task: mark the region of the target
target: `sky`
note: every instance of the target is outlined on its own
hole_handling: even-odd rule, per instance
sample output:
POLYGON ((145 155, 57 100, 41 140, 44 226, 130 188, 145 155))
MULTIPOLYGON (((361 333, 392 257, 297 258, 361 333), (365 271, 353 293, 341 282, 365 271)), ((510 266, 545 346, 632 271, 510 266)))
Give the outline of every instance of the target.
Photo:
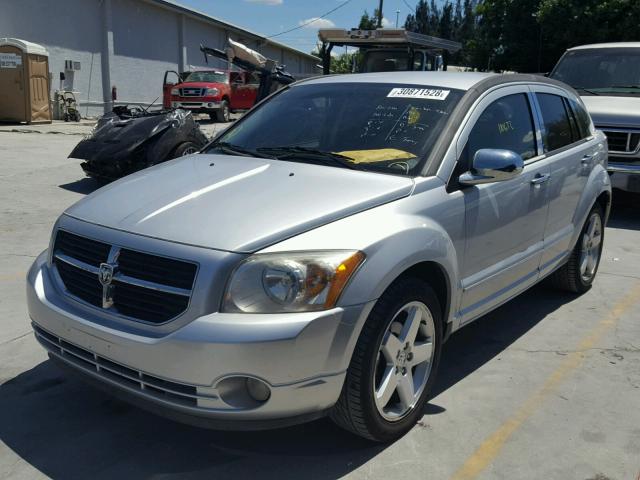
MULTIPOLYGON (((343 4, 346 0, 175 0, 179 3, 228 22, 266 36, 277 34, 310 21, 343 4)), ((349 29, 357 26, 361 16, 365 9, 372 15, 380 0, 350 0, 348 3, 326 17, 315 21, 304 27, 285 34, 274 36, 274 40, 306 52, 312 51, 316 46, 318 29, 336 27, 349 29)), ((416 4, 418 0, 384 0, 384 26, 395 27, 397 10, 399 10, 399 26, 403 25, 407 15, 413 11, 408 8, 416 4)))

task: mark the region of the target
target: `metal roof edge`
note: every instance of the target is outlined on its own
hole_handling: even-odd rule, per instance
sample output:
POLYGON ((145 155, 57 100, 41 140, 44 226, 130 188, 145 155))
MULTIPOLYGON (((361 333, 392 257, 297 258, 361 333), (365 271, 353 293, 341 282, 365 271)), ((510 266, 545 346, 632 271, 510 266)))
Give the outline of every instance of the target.
POLYGON ((268 44, 291 51, 295 53, 306 57, 315 61, 320 61, 320 58, 282 43, 270 39, 265 36, 242 27, 219 19, 208 14, 186 6, 172 0, 143 0, 149 3, 155 4, 163 8, 174 10, 190 15, 204 21, 214 23, 239 32, 250 35, 268 44))

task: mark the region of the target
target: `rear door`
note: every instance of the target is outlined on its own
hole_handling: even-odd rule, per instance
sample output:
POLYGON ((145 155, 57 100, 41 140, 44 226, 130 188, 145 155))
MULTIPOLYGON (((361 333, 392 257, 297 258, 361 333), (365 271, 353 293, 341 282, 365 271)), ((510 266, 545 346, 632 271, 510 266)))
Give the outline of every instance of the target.
POLYGON ((580 220, 575 217, 577 207, 593 166, 598 145, 589 117, 576 99, 570 99, 563 90, 546 86, 532 87, 537 113, 541 124, 543 148, 550 165, 551 173, 549 184, 549 212, 545 228, 545 244, 540 269, 543 275, 551 271, 561 262, 572 247, 571 243, 575 230, 582 227, 576 223, 580 220))
POLYGON ((500 88, 486 96, 475 109, 457 144, 459 158, 455 176, 469 169, 474 155, 479 149, 488 148, 511 150, 521 155, 525 163, 523 173, 510 180, 462 188, 464 194, 466 215, 465 224, 465 251, 461 274, 463 293, 458 315, 463 323, 474 319, 524 290, 537 281, 539 263, 541 259, 548 206, 548 184, 550 169, 548 161, 541 155, 536 123, 531 104, 531 96, 526 85, 500 88))

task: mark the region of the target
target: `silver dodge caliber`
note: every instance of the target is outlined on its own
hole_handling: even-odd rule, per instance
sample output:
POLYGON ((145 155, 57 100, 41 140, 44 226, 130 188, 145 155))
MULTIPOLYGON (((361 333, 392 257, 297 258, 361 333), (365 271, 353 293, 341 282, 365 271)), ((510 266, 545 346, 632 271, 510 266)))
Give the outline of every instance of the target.
POLYGON ((397 72, 323 77, 296 83, 261 103, 198 154, 167 162, 127 177, 101 189, 69 208, 56 223, 48 249, 37 258, 28 275, 27 296, 36 337, 53 360, 149 409, 212 428, 247 429, 278 427, 328 415, 339 425, 370 440, 390 441, 406 433, 422 415, 434 381, 444 341, 451 333, 507 301, 547 276, 558 287, 580 294, 589 289, 597 272, 611 196, 605 135, 595 129, 577 93, 565 84, 538 76, 432 72, 397 72))

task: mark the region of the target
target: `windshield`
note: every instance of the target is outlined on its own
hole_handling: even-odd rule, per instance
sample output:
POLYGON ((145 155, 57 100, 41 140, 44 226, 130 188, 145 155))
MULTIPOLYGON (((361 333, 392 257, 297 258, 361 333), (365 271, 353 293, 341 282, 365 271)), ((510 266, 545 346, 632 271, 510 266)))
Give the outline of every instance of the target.
POLYGON ((640 49, 622 48, 605 48, 600 49, 578 50, 567 52, 561 59, 550 76, 564 82, 579 90, 581 94, 634 95, 640 95, 640 49))
MULTIPOLYGON (((362 71, 365 72, 401 71, 409 71, 409 53, 405 50, 378 50, 366 52, 362 71)), ((422 70, 422 68, 418 68, 415 70, 422 70)))
POLYGON ((219 83, 226 83, 227 79, 227 76, 225 72, 201 71, 196 72, 192 72, 185 78, 184 82, 196 82, 219 83))
POLYGON ((227 153, 250 154, 286 160, 325 164, 334 166, 405 175, 417 175, 421 170, 425 159, 431 151, 449 116, 464 92, 458 90, 410 85, 359 83, 304 84, 282 91, 243 119, 209 146, 207 153, 227 153))

